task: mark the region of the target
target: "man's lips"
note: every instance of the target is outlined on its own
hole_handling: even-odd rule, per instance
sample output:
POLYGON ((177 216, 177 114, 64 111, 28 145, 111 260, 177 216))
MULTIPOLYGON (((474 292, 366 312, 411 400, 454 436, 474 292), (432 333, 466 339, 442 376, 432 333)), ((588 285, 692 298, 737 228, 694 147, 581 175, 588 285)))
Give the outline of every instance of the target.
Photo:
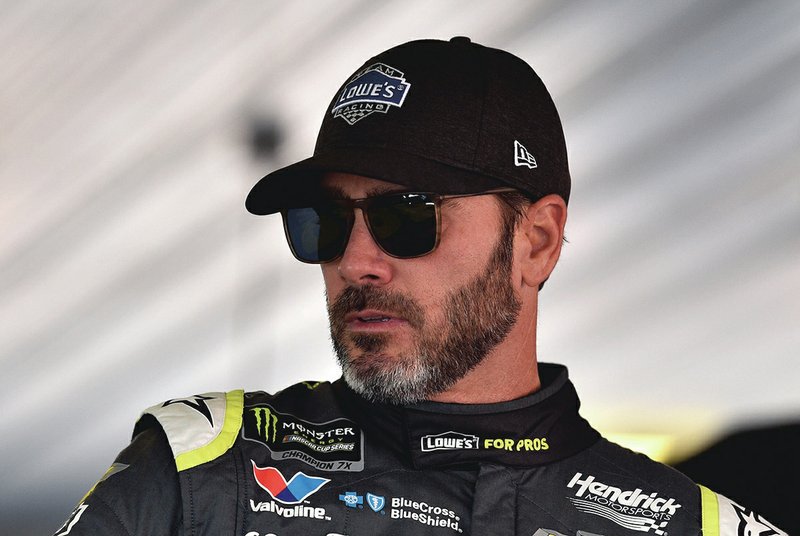
POLYGON ((349 313, 344 317, 345 323, 349 329, 358 330, 379 330, 392 329, 408 323, 404 318, 389 312, 372 309, 349 313))

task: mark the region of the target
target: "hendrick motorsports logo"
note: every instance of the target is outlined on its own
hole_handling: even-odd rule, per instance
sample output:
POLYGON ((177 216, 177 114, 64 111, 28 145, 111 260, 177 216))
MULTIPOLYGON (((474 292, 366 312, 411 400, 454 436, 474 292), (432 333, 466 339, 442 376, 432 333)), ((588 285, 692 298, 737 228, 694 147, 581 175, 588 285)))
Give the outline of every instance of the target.
POLYGON ((259 443, 267 447, 273 460, 298 459, 312 466, 316 469, 326 471, 363 471, 363 435, 354 422, 343 418, 321 423, 309 422, 290 414, 279 413, 267 405, 246 407, 242 431, 243 438, 259 443))
POLYGON ((351 125, 376 112, 386 114, 390 107, 401 107, 410 87, 410 83, 406 82, 403 73, 394 68, 382 63, 376 63, 357 73, 351 81, 346 84, 331 110, 334 117, 340 117, 351 125))
POLYGON ((659 536, 665 534, 665 528, 680 507, 673 498, 660 498, 656 492, 645 494, 642 489, 625 490, 595 481, 595 477, 590 475, 582 479, 583 474, 579 472, 574 475, 566 487, 573 489, 577 486, 575 497, 569 498, 575 508, 584 513, 603 517, 627 529, 644 532, 652 531, 659 536))
POLYGON ((423 436, 421 439, 421 450, 424 452, 439 450, 479 449, 479 438, 476 436, 453 431, 449 431, 440 434, 423 436))

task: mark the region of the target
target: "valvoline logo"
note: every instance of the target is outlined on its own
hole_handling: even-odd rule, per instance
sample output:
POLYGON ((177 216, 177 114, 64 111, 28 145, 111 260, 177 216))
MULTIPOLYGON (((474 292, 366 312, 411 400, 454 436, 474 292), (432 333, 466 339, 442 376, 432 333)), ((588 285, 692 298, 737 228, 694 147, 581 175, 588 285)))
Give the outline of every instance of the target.
POLYGON ((255 479, 259 486, 268 492, 273 499, 285 504, 298 504, 317 491, 330 480, 325 478, 309 476, 299 471, 287 481, 278 469, 272 467, 260 468, 251 460, 255 479))

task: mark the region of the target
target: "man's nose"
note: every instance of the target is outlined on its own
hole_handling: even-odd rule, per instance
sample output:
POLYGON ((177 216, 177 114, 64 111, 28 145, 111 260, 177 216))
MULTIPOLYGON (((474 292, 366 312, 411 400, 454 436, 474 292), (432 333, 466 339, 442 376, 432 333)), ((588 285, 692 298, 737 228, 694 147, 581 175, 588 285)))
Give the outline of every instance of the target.
POLYGON ((382 251, 371 235, 361 210, 357 208, 353 225, 345 251, 339 260, 338 273, 349 285, 358 286, 369 284, 374 285, 383 285, 392 280, 392 258, 382 251))

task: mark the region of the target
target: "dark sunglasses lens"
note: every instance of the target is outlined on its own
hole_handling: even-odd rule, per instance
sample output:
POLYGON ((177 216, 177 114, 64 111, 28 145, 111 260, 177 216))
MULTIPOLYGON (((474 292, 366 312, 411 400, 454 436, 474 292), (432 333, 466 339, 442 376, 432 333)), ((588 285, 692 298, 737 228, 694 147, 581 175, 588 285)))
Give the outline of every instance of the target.
POLYGON ((437 239, 437 222, 435 202, 429 195, 414 193, 375 198, 370 204, 368 211, 369 226, 375 239, 388 254, 397 257, 416 257, 430 252, 435 248, 437 239))
POLYGON ((323 206, 287 209, 284 214, 286 234, 295 255, 301 261, 312 263, 319 263, 331 261, 343 253, 350 229, 349 217, 352 210, 332 204, 323 206))

